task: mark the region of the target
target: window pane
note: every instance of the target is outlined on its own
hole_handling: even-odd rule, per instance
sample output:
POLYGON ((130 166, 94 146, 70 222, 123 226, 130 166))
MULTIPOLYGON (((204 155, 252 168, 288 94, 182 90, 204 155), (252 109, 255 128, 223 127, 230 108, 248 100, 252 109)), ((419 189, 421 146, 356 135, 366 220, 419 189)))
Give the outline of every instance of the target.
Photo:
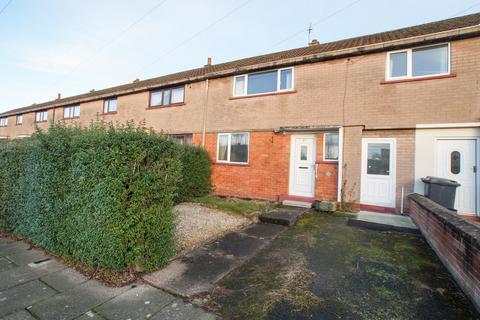
POLYGON ((74 109, 74 114, 73 116, 75 117, 79 117, 80 115, 80 106, 75 106, 74 109))
POLYGON ((368 143, 368 163, 367 174, 382 175, 390 175, 390 144, 386 143, 368 143))
POLYGON ((400 77, 407 76, 407 52, 400 52, 396 53, 390 54, 390 77, 400 77))
POLYGON ((64 118, 68 118, 72 117, 70 115, 70 109, 71 108, 68 107, 64 108, 64 118))
POLYGON ((339 148, 339 137, 338 133, 328 133, 326 134, 325 135, 325 160, 338 160, 339 148))
POLYGON ((172 92, 171 103, 180 103, 184 102, 184 87, 182 87, 178 88, 172 89, 172 92))
POLYGON ((163 91, 163 105, 169 105, 170 103, 170 90, 167 90, 163 91))
POLYGON ((245 95, 245 76, 240 76, 235 78, 235 96, 245 95))
POLYGON ((280 78, 281 76, 280 83, 280 90, 283 90, 292 89, 292 69, 284 69, 286 70, 281 70, 281 73, 280 78))
POLYGON ((105 105, 104 112, 107 113, 112 112, 116 112, 117 110, 117 99, 110 99, 105 101, 105 105))
POLYGON ((302 145, 301 147, 300 156, 300 160, 304 161, 307 160, 307 148, 309 148, 305 145, 302 145))
POLYGON ((244 163, 248 162, 248 134, 232 134, 231 137, 231 142, 230 161, 233 162, 240 162, 244 163))
POLYGON ((277 70, 272 72, 268 72, 249 75, 248 81, 248 85, 247 94, 257 94, 262 93, 277 92, 277 70))
POLYGON ((23 122, 23 115, 18 115, 16 118, 16 123, 18 124, 22 124, 23 122))
POLYGON ((151 98, 150 105, 153 106, 158 106, 162 105, 162 91, 151 92, 151 98))
POLYGON ((413 65, 412 76, 422 76, 440 74, 444 74, 448 72, 448 45, 443 45, 441 46, 433 47, 413 50, 412 57, 413 65))
POLYGON ((219 141, 218 152, 218 158, 216 158, 220 161, 226 161, 228 160, 228 156, 227 152, 228 148, 228 135, 223 134, 218 136, 219 141))
POLYGON ((453 151, 451 154, 451 173, 454 174, 459 174, 461 170, 461 156, 460 152, 456 151, 453 151))

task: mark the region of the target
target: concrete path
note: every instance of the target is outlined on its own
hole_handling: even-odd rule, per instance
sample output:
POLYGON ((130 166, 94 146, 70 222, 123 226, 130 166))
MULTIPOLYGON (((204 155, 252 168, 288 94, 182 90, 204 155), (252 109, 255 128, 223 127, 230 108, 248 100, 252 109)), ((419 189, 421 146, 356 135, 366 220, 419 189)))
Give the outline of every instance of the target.
POLYGON ((417 227, 413 222, 410 217, 406 216, 392 214, 361 211, 356 214, 354 218, 350 218, 348 224, 351 225, 363 227, 375 230, 386 231, 394 231, 410 233, 416 234, 420 234, 420 231, 417 227))
POLYGON ((113 288, 107 287, 95 280, 89 280, 79 273, 46 256, 41 252, 34 249, 30 250, 28 244, 0 237, 0 320, 22 320, 91 319, 156 319, 160 320, 179 319, 194 319, 203 320, 218 319, 215 315, 206 312, 172 295, 146 284, 131 285, 120 288, 113 288))
POLYGON ((211 289, 213 285, 241 264, 253 256, 279 234, 286 229, 286 227, 272 224, 254 224, 246 227, 238 232, 228 234, 223 238, 199 248, 173 261, 163 269, 151 274, 144 276, 144 280, 148 283, 154 286, 183 297, 190 297, 200 293, 205 292, 211 289))

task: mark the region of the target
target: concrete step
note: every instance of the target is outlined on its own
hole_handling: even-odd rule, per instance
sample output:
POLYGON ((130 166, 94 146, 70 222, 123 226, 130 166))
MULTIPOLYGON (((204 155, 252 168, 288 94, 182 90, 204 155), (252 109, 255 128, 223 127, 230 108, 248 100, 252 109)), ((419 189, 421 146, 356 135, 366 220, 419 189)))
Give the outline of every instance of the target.
POLYGON ((302 208, 298 207, 280 207, 266 213, 261 214, 259 218, 261 222, 265 223, 282 225, 287 226, 293 226, 307 210, 303 206, 302 208))
POLYGON ((282 205, 287 206, 303 208, 312 208, 312 204, 311 202, 307 202, 294 200, 284 200, 283 202, 282 200, 282 205))
POLYGON ((393 231, 416 234, 421 234, 419 229, 417 227, 413 222, 410 217, 406 216, 385 213, 369 212, 365 211, 361 211, 354 217, 349 219, 348 225, 366 228, 374 230, 383 231, 393 231))

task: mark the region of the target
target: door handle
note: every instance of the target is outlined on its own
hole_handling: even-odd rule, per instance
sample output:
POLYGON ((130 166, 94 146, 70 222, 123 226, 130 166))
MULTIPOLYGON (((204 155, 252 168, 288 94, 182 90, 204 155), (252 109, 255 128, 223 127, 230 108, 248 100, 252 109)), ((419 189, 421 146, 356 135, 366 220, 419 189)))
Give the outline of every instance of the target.
POLYGON ((476 173, 477 173, 477 167, 475 164, 473 167, 473 172, 476 173))
POLYGON ((299 169, 308 169, 308 167, 302 166, 300 166, 299 169))

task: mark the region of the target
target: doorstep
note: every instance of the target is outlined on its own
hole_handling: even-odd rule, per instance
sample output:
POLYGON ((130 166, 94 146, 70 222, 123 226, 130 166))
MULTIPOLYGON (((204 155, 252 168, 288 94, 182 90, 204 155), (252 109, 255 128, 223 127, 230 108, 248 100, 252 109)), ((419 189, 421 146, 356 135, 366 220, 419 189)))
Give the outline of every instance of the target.
POLYGON ((415 234, 422 234, 418 228, 413 222, 410 217, 395 214, 360 211, 352 218, 348 219, 348 225, 355 226, 381 231, 394 231, 415 234))
POLYGON ((268 212, 261 214, 259 218, 261 222, 286 226, 293 226, 301 217, 307 210, 307 209, 300 207, 289 207, 285 206, 285 207, 276 208, 268 212))

